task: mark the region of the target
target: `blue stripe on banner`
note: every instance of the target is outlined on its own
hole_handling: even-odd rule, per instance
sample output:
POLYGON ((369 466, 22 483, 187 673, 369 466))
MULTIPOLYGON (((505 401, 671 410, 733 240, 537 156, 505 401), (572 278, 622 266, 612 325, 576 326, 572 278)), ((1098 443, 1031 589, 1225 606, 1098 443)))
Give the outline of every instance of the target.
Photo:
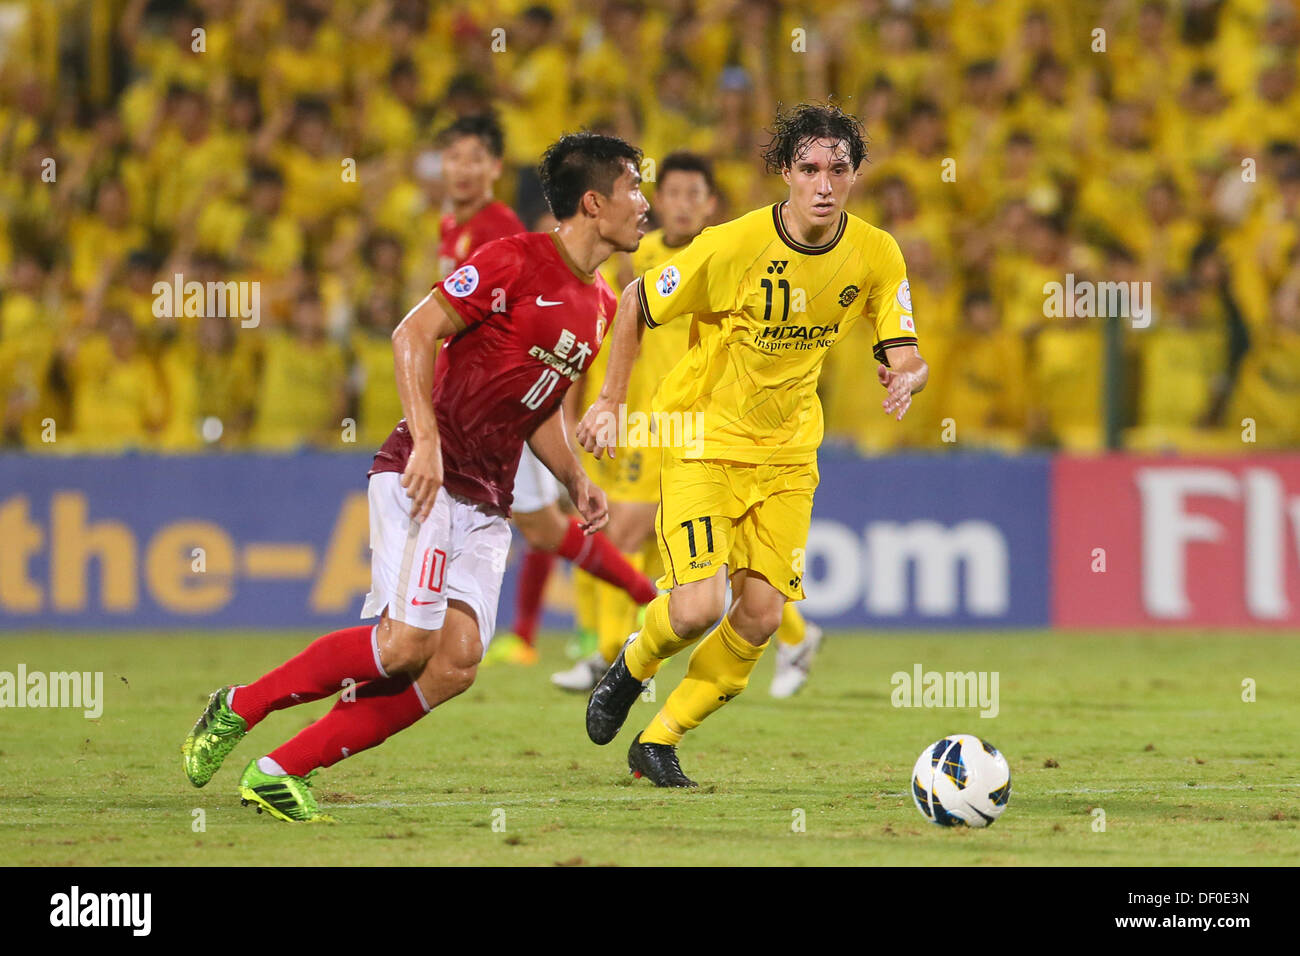
MULTIPOLYGON (((0 455, 0 629, 74 628, 277 627, 331 628, 357 620, 369 583, 366 476, 371 454, 72 457, 0 455)), ((829 448, 820 456, 820 479, 805 564, 803 609, 811 619, 836 627, 1039 627, 1048 622, 1048 456, 904 456, 870 460, 829 448)), ((520 541, 517 537, 497 617, 503 629, 511 623, 520 541)), ((547 613, 547 626, 571 626, 568 614, 547 613)))

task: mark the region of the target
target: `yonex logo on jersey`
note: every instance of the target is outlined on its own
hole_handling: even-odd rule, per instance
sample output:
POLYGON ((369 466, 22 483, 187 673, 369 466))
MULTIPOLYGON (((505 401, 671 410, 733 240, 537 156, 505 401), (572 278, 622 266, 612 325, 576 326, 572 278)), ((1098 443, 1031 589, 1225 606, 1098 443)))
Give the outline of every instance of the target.
POLYGON ((905 278, 898 288, 896 295, 896 299, 900 307, 906 312, 912 312, 912 302, 910 294, 910 283, 905 278))
POLYGON ((789 260, 771 260, 766 272, 769 274, 782 274, 785 268, 788 264, 789 260))
POLYGON ((672 293, 677 288, 680 283, 680 273, 677 267, 670 265, 663 270, 656 284, 656 288, 660 296, 666 297, 672 293))
POLYGON ((446 292, 454 297, 464 297, 469 295, 477 288, 479 281, 479 273, 474 265, 465 265, 458 269, 447 278, 443 285, 446 292))
POLYGON ((856 285, 847 285, 841 292, 839 296, 839 303, 844 307, 851 305, 858 295, 860 290, 856 285))

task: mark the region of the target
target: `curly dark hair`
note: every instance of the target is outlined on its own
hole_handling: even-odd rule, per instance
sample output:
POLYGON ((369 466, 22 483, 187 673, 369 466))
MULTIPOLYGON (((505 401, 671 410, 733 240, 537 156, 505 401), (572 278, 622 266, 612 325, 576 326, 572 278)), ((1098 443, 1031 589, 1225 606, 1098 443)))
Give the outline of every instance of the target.
POLYGON ((585 131, 565 135, 549 147, 542 158, 538 171, 544 196, 555 218, 562 221, 576 214, 582 197, 589 189, 607 196, 612 192, 614 183, 626 168, 627 161, 638 167, 642 158, 641 150, 617 137, 585 131))
POLYGON ((771 139, 761 152, 768 172, 780 172, 789 168, 805 154, 813 142, 824 139, 844 142, 852 165, 856 170, 867 156, 866 135, 859 120, 833 103, 820 104, 803 103, 787 111, 779 110, 770 131, 771 139))

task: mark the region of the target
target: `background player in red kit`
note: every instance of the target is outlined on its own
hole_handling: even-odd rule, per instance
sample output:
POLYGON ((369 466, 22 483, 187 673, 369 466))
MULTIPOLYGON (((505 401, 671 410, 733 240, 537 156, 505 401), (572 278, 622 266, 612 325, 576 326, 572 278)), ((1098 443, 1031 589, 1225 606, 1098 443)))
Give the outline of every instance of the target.
POLYGON ((504 141, 502 130, 494 117, 485 114, 460 117, 439 135, 438 141, 441 146, 442 172, 449 209, 440 221, 440 241, 438 251, 439 279, 445 279, 475 251, 489 241, 526 231, 524 225, 508 204, 494 198, 494 187, 502 172, 504 141))
POLYGON ((182 747, 190 782, 205 785, 241 737, 270 712, 345 691, 330 712, 278 748, 248 764, 238 786, 242 799, 287 821, 328 821, 314 800, 308 775, 387 739, 470 686, 491 635, 510 536, 508 524, 514 474, 525 441, 567 489, 589 533, 604 525, 608 516, 604 494, 588 480, 568 441, 562 408, 564 393, 593 360, 616 307, 616 297, 595 270, 613 251, 634 251, 644 230, 648 204, 640 189, 640 151, 615 137, 583 133, 565 136, 548 150, 539 167, 543 189, 560 226, 551 234, 525 233, 487 243, 408 314, 393 334, 398 389, 406 415, 375 457, 369 488, 373 584, 361 616, 381 615, 378 625, 349 628, 319 638, 298 655, 253 683, 216 690, 182 747), (434 374, 439 341, 450 335, 445 375, 434 374))
MULTIPOLYGON (((564 516, 558 505, 560 487, 542 463, 525 446, 515 478, 516 499, 512 517, 528 545, 518 580, 513 631, 495 641, 485 664, 495 660, 532 665, 538 659, 534 644, 545 584, 557 555, 573 562, 592 575, 625 591, 640 605, 653 599, 658 594, 651 580, 633 567, 603 534, 585 536, 576 520, 564 516)), ((505 140, 499 124, 492 115, 473 115, 459 118, 438 137, 442 146, 443 174, 451 210, 440 220, 439 279, 446 279, 486 242, 525 231, 523 225, 510 207, 493 197, 493 189, 501 174, 505 140)), ((439 359, 445 365, 445 348, 439 359)))

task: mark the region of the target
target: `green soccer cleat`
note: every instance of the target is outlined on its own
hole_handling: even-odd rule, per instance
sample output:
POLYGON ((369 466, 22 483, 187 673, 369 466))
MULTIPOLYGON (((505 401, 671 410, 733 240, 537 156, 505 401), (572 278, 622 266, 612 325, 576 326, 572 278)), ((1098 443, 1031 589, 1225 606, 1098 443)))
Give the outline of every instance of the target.
POLYGON ((539 656, 537 650, 515 634, 509 633, 497 637, 491 642, 480 666, 486 667, 501 664, 524 666, 531 666, 537 663, 539 656))
POLYGON ((254 759, 246 768, 240 780, 239 791, 242 806, 255 805, 260 813, 264 810, 276 818, 288 822, 315 823, 336 823, 335 818, 321 812, 311 789, 315 770, 303 777, 290 775, 276 776, 262 772, 254 759))
POLYGON ((232 687, 228 686, 211 693, 207 707, 182 744, 183 767, 188 778, 196 788, 206 785, 248 729, 246 721, 226 704, 232 687))
POLYGON ((579 629, 566 642, 565 652, 566 656, 574 660, 586 659, 596 652, 598 643, 597 636, 594 631, 579 629))

